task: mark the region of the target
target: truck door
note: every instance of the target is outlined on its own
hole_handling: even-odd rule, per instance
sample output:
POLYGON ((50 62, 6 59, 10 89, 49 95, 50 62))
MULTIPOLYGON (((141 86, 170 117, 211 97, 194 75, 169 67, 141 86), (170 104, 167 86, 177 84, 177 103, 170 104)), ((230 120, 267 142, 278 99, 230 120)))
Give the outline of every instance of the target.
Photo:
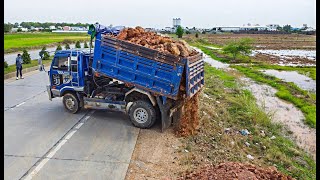
POLYGON ((50 72, 50 75, 51 83, 53 87, 52 89, 54 89, 59 90, 66 86, 71 86, 71 82, 72 78, 71 74, 69 70, 70 57, 70 54, 56 54, 53 60, 50 72))

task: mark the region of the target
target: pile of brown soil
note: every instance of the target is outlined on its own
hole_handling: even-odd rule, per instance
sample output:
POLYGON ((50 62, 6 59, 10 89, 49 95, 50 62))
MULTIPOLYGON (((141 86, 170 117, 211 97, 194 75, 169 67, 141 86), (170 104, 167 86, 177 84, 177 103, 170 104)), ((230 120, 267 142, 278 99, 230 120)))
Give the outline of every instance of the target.
POLYGON ((222 163, 218 165, 214 166, 210 165, 203 167, 196 171, 188 172, 176 179, 181 180, 197 180, 218 179, 229 180, 233 179, 244 180, 293 180, 294 178, 285 175, 281 173, 274 167, 265 168, 257 167, 251 164, 246 164, 235 162, 228 162, 226 163, 222 163))
POLYGON ((175 132, 177 136, 181 136, 184 137, 195 134, 197 128, 199 124, 199 92, 196 94, 190 99, 185 102, 184 105, 182 112, 182 116, 179 124, 178 123, 176 128, 175 126, 175 132))
POLYGON ((151 32, 145 31, 142 27, 138 26, 135 28, 126 28, 121 31, 116 37, 118 39, 128 41, 135 44, 139 45, 156 50, 158 51, 176 56, 186 57, 194 55, 198 53, 193 49, 184 41, 180 40, 181 41, 176 41, 168 37, 161 36, 154 32, 151 32))

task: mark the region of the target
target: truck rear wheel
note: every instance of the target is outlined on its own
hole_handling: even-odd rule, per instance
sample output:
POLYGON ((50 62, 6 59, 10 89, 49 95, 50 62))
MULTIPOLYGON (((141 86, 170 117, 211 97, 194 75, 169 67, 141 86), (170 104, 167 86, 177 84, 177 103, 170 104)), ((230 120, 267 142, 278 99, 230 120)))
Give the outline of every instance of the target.
POLYGON ((64 106, 67 110, 68 111, 71 113, 75 114, 76 113, 81 109, 79 100, 78 99, 75 94, 70 93, 66 93, 63 97, 63 102, 64 106))
POLYGON ((156 111, 154 107, 148 102, 139 100, 140 101, 134 101, 129 110, 129 117, 132 123, 137 127, 145 129, 145 128, 149 128, 155 123, 156 119, 156 111))

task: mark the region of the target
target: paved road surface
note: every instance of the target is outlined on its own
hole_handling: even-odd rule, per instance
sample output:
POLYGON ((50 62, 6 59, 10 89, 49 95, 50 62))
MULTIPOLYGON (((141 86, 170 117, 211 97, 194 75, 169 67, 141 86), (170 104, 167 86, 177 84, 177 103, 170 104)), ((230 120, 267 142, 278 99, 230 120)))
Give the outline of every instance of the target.
POLYGON ((25 75, 25 79, 16 81, 11 79, 5 81, 4 117, 4 179, 111 179, 124 179, 138 135, 139 130, 131 125, 126 115, 121 113, 104 111, 84 110, 77 114, 71 114, 65 111, 60 98, 56 98, 49 102, 45 86, 48 82, 47 74, 43 72, 33 72, 25 75))

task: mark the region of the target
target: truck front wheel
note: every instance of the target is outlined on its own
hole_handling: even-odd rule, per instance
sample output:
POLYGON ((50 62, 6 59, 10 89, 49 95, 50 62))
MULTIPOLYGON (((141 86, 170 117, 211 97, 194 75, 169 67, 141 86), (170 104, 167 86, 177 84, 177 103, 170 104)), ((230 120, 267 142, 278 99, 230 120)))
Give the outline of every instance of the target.
POLYGON ((149 128, 155 123, 156 119, 156 111, 154 107, 148 102, 139 100, 140 101, 134 101, 129 110, 129 117, 132 123, 137 127, 145 129, 145 128, 149 128))
POLYGON ((80 107, 80 103, 78 99, 75 94, 70 93, 66 93, 63 97, 63 102, 64 106, 69 112, 74 114, 78 112, 81 108, 80 107))

